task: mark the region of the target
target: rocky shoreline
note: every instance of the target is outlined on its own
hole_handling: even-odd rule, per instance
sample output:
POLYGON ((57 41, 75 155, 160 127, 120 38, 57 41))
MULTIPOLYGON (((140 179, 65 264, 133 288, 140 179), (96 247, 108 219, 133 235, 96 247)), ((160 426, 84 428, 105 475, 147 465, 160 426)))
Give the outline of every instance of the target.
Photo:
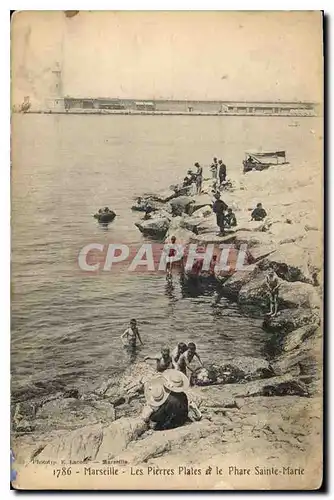
MULTIPOLYGON (((13 419, 13 446, 18 464, 33 464, 33 460, 124 460, 133 465, 175 466, 179 464, 230 463, 254 463, 262 457, 262 463, 295 463, 313 471, 321 466, 322 404, 322 243, 321 200, 315 199, 313 182, 318 174, 316 167, 300 180, 297 168, 282 166, 262 172, 251 172, 221 196, 234 209, 238 222, 237 229, 219 238, 212 207, 211 179, 203 180, 203 194, 196 196, 187 191, 176 197, 174 188, 145 198, 155 205, 151 219, 138 221, 136 225, 145 236, 166 240, 175 234, 178 243, 231 243, 237 248, 246 243, 252 265, 247 271, 237 271, 231 275, 215 276, 218 294, 237 302, 246 315, 250 310, 264 317, 263 328, 267 335, 270 360, 247 358, 237 359, 229 366, 214 366, 215 381, 210 380, 206 386, 190 388, 190 396, 200 408, 202 420, 171 431, 153 433, 145 427, 133 424, 144 403, 143 383, 153 370, 142 362, 125 372, 118 381, 110 380, 92 394, 81 394, 75 389, 38 400, 33 398, 15 405, 13 419), (265 284, 265 272, 273 268, 280 279, 279 312, 275 318, 265 317, 268 307, 265 284), (261 200, 270 215, 264 222, 249 222, 249 211, 257 202, 261 200)), ((240 478, 230 477, 219 484, 222 489, 240 485, 240 478)), ((309 487, 317 487, 321 476, 317 476, 318 483, 310 482, 309 487)))

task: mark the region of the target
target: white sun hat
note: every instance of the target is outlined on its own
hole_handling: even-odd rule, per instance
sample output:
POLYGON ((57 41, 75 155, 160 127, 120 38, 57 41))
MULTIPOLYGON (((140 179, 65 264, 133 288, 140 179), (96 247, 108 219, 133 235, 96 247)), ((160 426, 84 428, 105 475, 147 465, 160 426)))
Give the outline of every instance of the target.
POLYGON ((162 405, 166 400, 170 392, 165 388, 165 380, 160 376, 156 376, 147 381, 144 386, 144 393, 146 401, 151 407, 158 407, 162 405))
POLYGON ((168 369, 163 372, 162 376, 165 380, 164 383, 164 387, 170 391, 177 392, 184 392, 188 389, 190 384, 188 379, 186 375, 179 371, 175 369, 168 369))

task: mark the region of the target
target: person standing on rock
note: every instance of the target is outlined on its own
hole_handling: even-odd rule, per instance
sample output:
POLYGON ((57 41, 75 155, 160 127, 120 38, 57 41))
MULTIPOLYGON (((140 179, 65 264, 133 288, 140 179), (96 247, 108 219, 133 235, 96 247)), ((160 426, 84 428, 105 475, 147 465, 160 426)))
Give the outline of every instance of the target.
POLYGON ((212 177, 213 181, 215 181, 217 180, 218 168, 218 162, 216 157, 213 158, 213 164, 212 162, 211 169, 212 177))
POLYGON ((202 189, 203 173, 203 169, 201 165, 197 162, 194 164, 197 169, 196 176, 196 188, 197 194, 200 194, 202 189))
POLYGON ((220 230, 219 236, 224 236, 225 234, 224 221, 225 223, 225 211, 226 211, 228 207, 226 203, 222 200, 220 198, 220 193, 217 193, 213 196, 215 196, 216 200, 213 205, 213 211, 216 215, 217 224, 220 230))
POLYGON ((274 270, 270 270, 267 275, 266 278, 266 284, 269 292, 270 300, 270 311, 267 316, 270 316, 274 317, 277 315, 278 309, 278 297, 279 287, 280 285, 278 277, 274 270))
POLYGON ((221 159, 218 163, 219 165, 219 181, 220 185, 226 180, 227 170, 226 166, 221 159))

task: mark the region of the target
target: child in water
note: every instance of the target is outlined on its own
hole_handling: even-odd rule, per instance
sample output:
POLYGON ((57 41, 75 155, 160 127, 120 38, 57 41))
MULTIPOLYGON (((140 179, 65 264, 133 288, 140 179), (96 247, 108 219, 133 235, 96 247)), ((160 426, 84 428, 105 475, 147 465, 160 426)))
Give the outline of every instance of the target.
POLYGON ((184 342, 180 342, 175 348, 172 352, 172 363, 174 368, 177 369, 177 364, 181 355, 185 352, 187 351, 188 347, 184 342))
POLYGON ((158 372, 162 372, 166 370, 166 369, 173 368, 172 361, 172 359, 170 355, 170 349, 167 347, 165 347, 161 349, 161 355, 151 356, 146 356, 143 361, 152 360, 156 361, 156 368, 158 372))
POLYGON ((188 345, 188 349, 182 354, 181 354, 177 363, 177 369, 186 375, 187 375, 187 367, 192 373, 194 370, 190 365, 190 364, 194 357, 198 357, 197 358, 202 367, 204 365, 203 364, 197 352, 196 351, 196 344, 192 342, 191 341, 188 345))
POLYGON ((142 346, 143 344, 138 329, 136 319, 131 319, 130 324, 130 325, 124 332, 121 336, 121 339, 124 346, 135 349, 137 344, 137 338, 142 346))

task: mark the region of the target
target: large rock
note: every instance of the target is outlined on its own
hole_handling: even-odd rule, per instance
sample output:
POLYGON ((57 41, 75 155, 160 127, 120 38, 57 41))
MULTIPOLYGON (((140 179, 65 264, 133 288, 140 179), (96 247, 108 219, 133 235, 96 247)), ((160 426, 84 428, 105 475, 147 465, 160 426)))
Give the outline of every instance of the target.
POLYGON ((135 223, 135 224, 143 235, 151 237, 160 239, 164 237, 167 232, 170 223, 169 219, 165 217, 159 218, 154 218, 144 221, 145 220, 135 223))
MULTIPOLYGON (((217 225, 216 218, 216 214, 212 214, 208 216, 201 220, 197 226, 197 234, 211 234, 214 232, 218 232, 219 234, 219 229, 217 225)), ((235 231, 233 229, 233 235, 235 231)))
POLYGON ((303 224, 299 223, 294 223, 288 224, 290 223, 277 222, 279 223, 273 223, 268 230, 268 232, 271 236, 274 241, 278 244, 291 243, 302 239, 306 234, 303 224))
POLYGON ((219 228, 217 227, 215 214, 214 216, 213 214, 206 217, 201 216, 197 217, 192 216, 190 217, 185 217, 181 223, 181 227, 182 226, 196 234, 201 234, 210 233, 213 231, 219 231, 219 228))
POLYGON ((154 201, 157 201, 165 203, 176 197, 176 194, 174 190, 172 189, 166 189, 156 194, 152 194, 150 195, 150 199, 154 201))
MULTIPOLYGON (((312 285, 300 282, 288 282, 283 280, 279 280, 280 288, 279 286, 278 303, 279 309, 292 308, 298 308, 302 307, 312 309, 314 308, 319 309, 321 306, 321 302, 316 290, 312 285)), ((269 307, 269 303, 270 295, 267 286, 266 275, 258 269, 252 273, 245 273, 244 282, 239 291, 238 299, 239 305, 247 305, 256 306, 262 309, 269 307)), ((237 278, 238 284, 242 281, 242 274, 239 279, 237 278)), ((229 285, 230 278, 223 286, 229 285)))
POLYGON ((101 461, 113 458, 121 453, 128 445, 131 441, 135 440, 146 431, 149 425, 140 418, 122 418, 105 427, 98 425, 83 427, 71 432, 63 434, 57 437, 48 444, 45 447, 37 457, 41 460, 55 460, 60 464, 62 459, 67 462, 71 461, 101 461))
POLYGON ((321 302, 316 290, 312 285, 306 283, 298 282, 287 282, 282 280, 280 281, 279 296, 279 306, 283 308, 293 308, 306 307, 312 309, 321 307, 321 302))
POLYGON ((222 286, 221 290, 223 295, 233 300, 237 300, 239 292, 243 286, 251 281, 254 277, 256 273, 256 269, 252 268, 251 270, 245 271, 236 271, 231 277, 226 280, 222 286))
POLYGON ((210 205, 206 205, 196 210, 192 213, 192 217, 206 217, 212 214, 212 208, 210 205))
POLYGON ((282 350, 286 352, 291 351, 299 347, 306 339, 310 337, 319 329, 318 325, 307 325, 291 332, 282 338, 281 345, 282 350))
POLYGON ((233 242, 235 238, 235 233, 233 232, 232 231, 229 235, 227 232, 225 236, 219 236, 219 232, 218 234, 219 229, 217 228, 218 229, 214 232, 210 232, 196 235, 194 233, 191 239, 192 243, 207 244, 212 243, 221 244, 225 243, 226 244, 233 243, 233 242))
POLYGON ((282 334, 289 333, 301 327, 314 324, 319 326, 320 322, 319 314, 310 309, 304 308, 298 309, 285 309, 280 311, 276 317, 268 317, 264 319, 263 325, 263 329, 269 332, 276 332, 282 334))
POLYGON ((256 262, 272 253, 277 250, 277 244, 273 240, 271 235, 266 232, 256 231, 242 231, 238 230, 236 234, 235 245, 239 246, 242 244, 246 244, 250 255, 252 256, 254 262, 256 262))
POLYGON ((34 419, 35 429, 45 431, 51 431, 56 428, 69 429, 76 429, 79 421, 81 426, 92 425, 98 423, 109 423, 115 420, 115 410, 108 400, 93 400, 70 398, 64 399, 58 399, 48 402, 38 409, 34 419))
POLYGON ((95 392, 99 395, 107 398, 113 400, 120 397, 126 399, 130 396, 143 393, 144 383, 155 374, 155 368, 151 364, 144 362, 140 362, 134 364, 127 368, 123 374, 116 379, 113 377, 110 379, 105 381, 95 392))
POLYGON ((298 339, 298 347, 294 348, 279 355, 270 363, 276 376, 289 373, 295 376, 311 376, 309 383, 315 378, 319 377, 321 373, 322 347, 322 341, 320 336, 316 336, 314 331, 310 330, 308 334, 308 338, 304 336, 298 339))
POLYGON ((209 436, 214 427, 207 419, 200 422, 195 422, 178 428, 165 431, 154 432, 137 442, 130 443, 126 450, 116 458, 126 461, 132 465, 142 464, 147 462, 166 453, 177 453, 181 451, 186 444, 190 442, 197 443, 202 438, 209 436))
POLYGON ((199 209, 208 205, 211 206, 213 205, 212 197, 207 194, 201 194, 194 196, 189 213, 191 214, 199 209))
POLYGON ((166 234, 166 241, 170 241, 171 237, 174 236, 176 237, 176 243, 179 244, 184 245, 188 245, 192 240, 193 235, 194 237, 194 233, 184 228, 180 227, 172 229, 169 228, 168 232, 166 234))
POLYGON ((241 231, 262 231, 266 228, 265 227, 264 221, 249 221, 251 220, 243 221, 239 219, 238 220, 238 230, 241 231))
POLYGON ((182 220, 181 225, 181 227, 183 227, 188 230, 196 234, 197 234, 197 228, 202 221, 203 223, 203 217, 197 217, 189 216, 191 217, 186 217, 182 220))
POLYGON ((323 239, 323 233, 319 231, 308 231, 305 235, 301 240, 297 242, 297 245, 307 252, 308 258, 308 266, 313 278, 316 283, 320 281, 319 276, 323 269, 323 260, 324 262, 323 248, 324 244, 323 239))
POLYGON ((277 250, 277 246, 275 244, 271 244, 265 245, 266 244, 262 244, 260 245, 256 245, 252 247, 249 249, 249 253, 251 256, 254 263, 258 262, 264 258, 268 256, 277 250))
POLYGON ((265 258, 259 263, 259 267, 264 270, 270 269, 274 269, 277 275, 287 281, 300 281, 313 284, 314 281, 308 267, 308 255, 305 250, 293 243, 289 243, 280 246, 277 251, 276 251, 265 258))
POLYGON ((250 231, 238 230, 236 234, 235 244, 240 246, 242 244, 247 244, 249 248, 259 245, 274 245, 274 243, 271 235, 266 232, 254 231, 250 231))
POLYGON ((261 309, 269 309, 269 294, 267 286, 266 281, 265 275, 262 273, 258 273, 253 275, 251 279, 244 284, 241 288, 238 295, 238 303, 242 306, 253 306, 257 307, 261 309))
POLYGON ((185 186, 179 185, 174 187, 176 194, 177 198, 179 196, 194 196, 196 192, 196 187, 194 183, 189 186, 185 186))
POLYGON ((185 213, 188 213, 188 209, 190 206, 194 198, 189 196, 180 196, 176 198, 175 198, 170 201, 170 204, 172 208, 172 212, 174 216, 179 216, 185 213))

